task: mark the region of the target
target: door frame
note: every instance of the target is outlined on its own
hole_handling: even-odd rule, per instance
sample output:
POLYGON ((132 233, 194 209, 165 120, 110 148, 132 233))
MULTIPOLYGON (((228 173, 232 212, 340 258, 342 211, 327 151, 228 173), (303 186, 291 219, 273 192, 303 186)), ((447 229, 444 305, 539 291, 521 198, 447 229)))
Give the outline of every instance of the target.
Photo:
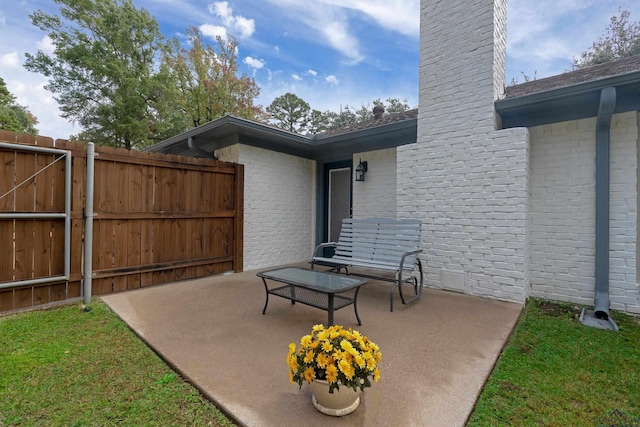
POLYGON ((330 170, 339 169, 349 169, 351 179, 349 180, 350 184, 349 194, 350 200, 350 211, 352 214, 353 208, 353 161, 351 159, 341 161, 325 163, 323 164, 321 169, 322 173, 320 179, 318 180, 319 188, 318 194, 322 194, 321 201, 318 205, 318 220, 316 238, 317 236, 317 244, 327 241, 329 228, 328 224, 329 218, 329 182, 330 170))

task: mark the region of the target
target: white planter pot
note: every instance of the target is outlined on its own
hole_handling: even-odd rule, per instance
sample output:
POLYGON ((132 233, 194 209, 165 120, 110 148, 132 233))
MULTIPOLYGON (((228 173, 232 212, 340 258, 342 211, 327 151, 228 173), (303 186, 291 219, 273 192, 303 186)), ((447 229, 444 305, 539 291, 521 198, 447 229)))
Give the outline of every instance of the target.
POLYGON ((341 385, 339 390, 334 390, 334 393, 329 393, 329 383, 324 380, 314 379, 310 386, 312 393, 312 403, 317 410, 324 414, 332 416, 343 416, 351 413, 356 410, 360 403, 360 390, 355 391, 347 386, 341 385))

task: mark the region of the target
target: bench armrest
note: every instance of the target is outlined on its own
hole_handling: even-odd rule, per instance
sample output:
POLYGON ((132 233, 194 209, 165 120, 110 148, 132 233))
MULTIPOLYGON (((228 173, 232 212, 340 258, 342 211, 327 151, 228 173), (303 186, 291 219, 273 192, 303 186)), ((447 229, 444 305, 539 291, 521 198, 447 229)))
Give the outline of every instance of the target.
POLYGON ((400 274, 402 272, 404 268, 405 258, 408 256, 418 254, 422 252, 422 249, 415 249, 417 250, 409 251, 408 251, 404 253, 403 254, 400 261, 399 270, 400 274))
POLYGON ((336 247, 338 243, 334 242, 326 242, 319 244, 315 249, 312 258, 314 258, 318 256, 319 251, 327 247, 336 247))

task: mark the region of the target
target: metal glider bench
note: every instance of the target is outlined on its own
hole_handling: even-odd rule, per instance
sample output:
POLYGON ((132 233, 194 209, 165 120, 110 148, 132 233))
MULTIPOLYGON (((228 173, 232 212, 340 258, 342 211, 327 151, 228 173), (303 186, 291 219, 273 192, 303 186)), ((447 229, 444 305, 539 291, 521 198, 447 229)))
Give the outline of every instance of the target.
POLYGON ((361 219, 345 218, 343 222, 338 242, 331 242, 323 243, 317 246, 312 257, 311 266, 312 270, 317 265, 326 266, 339 273, 344 269, 345 274, 385 281, 393 283, 390 294, 390 311, 393 311, 393 303, 394 289, 398 288, 400 297, 403 304, 407 304, 417 299, 421 296, 424 284, 423 269, 419 256, 422 251, 420 247, 421 235, 421 221, 411 219, 371 218, 361 219), (350 271, 349 267, 358 267, 366 269, 374 269, 395 273, 395 278, 373 275, 366 273, 350 271), (324 256, 324 248, 335 248, 333 256, 324 256), (405 297, 406 287, 411 287, 411 294, 405 297))

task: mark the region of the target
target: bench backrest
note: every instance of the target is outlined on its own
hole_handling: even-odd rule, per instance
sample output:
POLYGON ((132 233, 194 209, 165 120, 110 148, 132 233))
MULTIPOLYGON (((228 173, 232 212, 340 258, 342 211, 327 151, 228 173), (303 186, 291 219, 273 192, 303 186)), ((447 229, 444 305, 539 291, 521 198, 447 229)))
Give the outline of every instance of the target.
MULTIPOLYGON (((343 222, 336 248, 335 255, 342 257, 352 258, 360 260, 369 260, 375 263, 393 264, 399 265, 402 255, 407 252, 416 250, 420 248, 421 234, 421 224, 420 220, 406 219, 376 218, 365 218, 361 219, 345 218, 343 222)), ((405 258, 405 266, 411 268, 415 264, 417 255, 412 255, 405 258)))

